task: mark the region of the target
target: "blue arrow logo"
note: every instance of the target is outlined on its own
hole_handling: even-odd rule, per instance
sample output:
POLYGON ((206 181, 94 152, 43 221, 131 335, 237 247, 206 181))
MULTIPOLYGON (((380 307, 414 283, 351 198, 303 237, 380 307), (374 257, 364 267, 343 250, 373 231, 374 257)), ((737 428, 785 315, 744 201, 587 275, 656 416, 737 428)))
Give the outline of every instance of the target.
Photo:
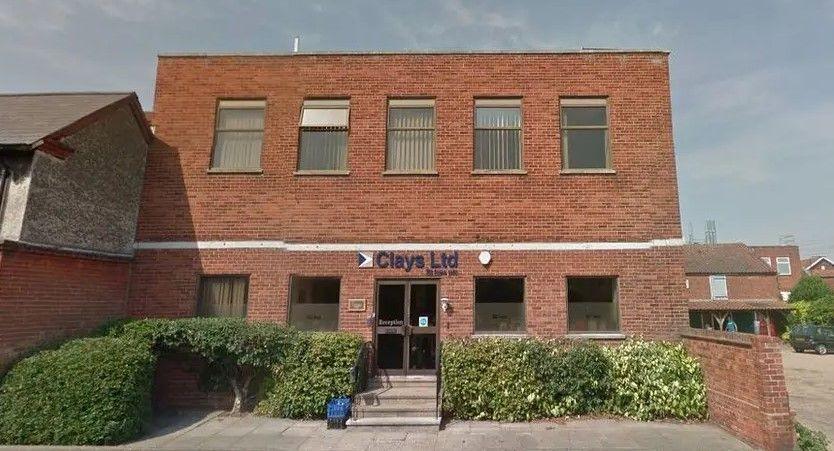
POLYGON ((358 268, 369 268, 373 267, 373 253, 362 252, 358 252, 357 255, 358 268))

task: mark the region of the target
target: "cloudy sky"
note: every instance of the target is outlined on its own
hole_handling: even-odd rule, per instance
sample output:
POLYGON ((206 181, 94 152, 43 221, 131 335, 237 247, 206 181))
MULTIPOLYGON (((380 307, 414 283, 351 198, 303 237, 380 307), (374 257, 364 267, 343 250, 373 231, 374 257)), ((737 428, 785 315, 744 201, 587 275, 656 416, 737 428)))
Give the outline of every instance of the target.
POLYGON ((718 1, 714 2, 582 1, 433 1, 269 1, 179 2, 160 0, 54 0, 39 2, 1 0, 0 5, 0 92, 75 90, 136 90, 145 108, 152 109, 156 53, 187 51, 226 52, 284 52, 290 49, 291 35, 301 35, 302 50, 515 49, 557 49, 587 47, 660 48, 671 49, 674 125, 684 231, 688 235, 690 223, 697 239, 703 239, 705 219, 715 219, 720 241, 742 240, 754 244, 778 243, 781 235, 794 235, 803 255, 834 254, 834 1, 718 1))

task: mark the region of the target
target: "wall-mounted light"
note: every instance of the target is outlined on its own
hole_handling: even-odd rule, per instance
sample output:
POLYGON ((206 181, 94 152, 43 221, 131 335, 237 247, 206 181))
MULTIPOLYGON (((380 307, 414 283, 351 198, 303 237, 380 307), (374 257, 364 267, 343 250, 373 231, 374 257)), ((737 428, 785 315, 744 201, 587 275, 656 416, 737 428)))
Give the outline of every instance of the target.
POLYGON ((441 307, 444 312, 447 312, 448 310, 451 306, 450 301, 449 299, 444 297, 445 298, 441 298, 441 307))
POLYGON ((490 252, 486 251, 481 251, 478 256, 478 259, 481 264, 485 266, 489 264, 491 260, 491 256, 490 252))

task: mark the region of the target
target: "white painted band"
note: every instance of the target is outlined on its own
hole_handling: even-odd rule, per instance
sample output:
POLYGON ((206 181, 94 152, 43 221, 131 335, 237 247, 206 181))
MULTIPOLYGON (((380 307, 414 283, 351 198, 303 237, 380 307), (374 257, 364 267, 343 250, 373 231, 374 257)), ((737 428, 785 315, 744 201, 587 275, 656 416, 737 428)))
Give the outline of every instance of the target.
POLYGON ((390 250, 395 251, 428 251, 433 250, 484 251, 562 251, 603 250, 643 250, 657 247, 684 246, 684 239, 678 238, 653 240, 646 242, 528 242, 506 243, 305 243, 289 243, 282 241, 180 241, 158 242, 136 242, 134 247, 138 250, 161 249, 271 249, 295 252, 349 252, 390 250))

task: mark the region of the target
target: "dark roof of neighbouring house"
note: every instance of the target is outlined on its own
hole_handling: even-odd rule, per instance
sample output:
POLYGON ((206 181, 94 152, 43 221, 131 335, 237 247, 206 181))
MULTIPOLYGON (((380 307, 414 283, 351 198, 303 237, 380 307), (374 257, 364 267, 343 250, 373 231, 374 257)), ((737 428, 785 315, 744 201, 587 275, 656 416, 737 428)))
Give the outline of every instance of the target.
MULTIPOLYGON (((140 106, 134 92, 78 92, 76 93, 39 93, 17 94, 0 94, 0 146, 31 146, 51 135, 57 133, 117 102, 135 102, 134 109, 140 106)), ((141 118, 143 128, 147 128, 144 118, 141 118)), ((138 112, 141 117, 141 107, 138 112)))
POLYGON ((685 273, 690 274, 770 274, 776 271, 755 255, 748 246, 742 243, 724 243, 711 245, 703 244, 684 245, 685 265, 685 273))

